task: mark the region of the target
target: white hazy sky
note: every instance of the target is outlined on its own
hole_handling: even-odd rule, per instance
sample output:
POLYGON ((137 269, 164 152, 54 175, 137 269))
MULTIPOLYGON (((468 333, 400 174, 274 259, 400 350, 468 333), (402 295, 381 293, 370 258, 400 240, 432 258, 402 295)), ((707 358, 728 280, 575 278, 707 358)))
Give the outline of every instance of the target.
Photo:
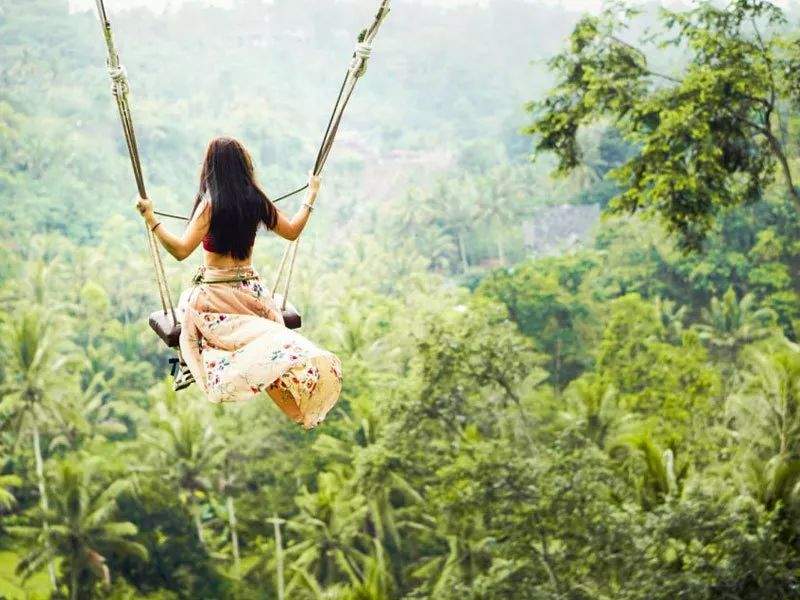
MULTIPOLYGON (((124 6, 125 8, 142 6, 146 6, 156 11, 160 12, 169 7, 176 7, 187 1, 199 1, 214 5, 229 6, 237 0, 106 0, 106 5, 110 12, 124 6)), ((552 5, 559 5, 571 10, 580 11, 596 11, 602 6, 603 0, 537 0, 552 5)), ((444 6, 475 5, 487 4, 493 0, 417 0, 432 4, 438 4, 444 6)), ((95 4, 93 0, 69 0, 71 7, 75 10, 82 10, 93 9, 95 4)), ((684 4, 688 4, 688 0, 661 0, 663 4, 672 6, 684 4)), ((776 4, 785 6, 798 4, 798 0, 775 0, 776 4)), ((375 0, 351 0, 371 6, 375 4, 375 0)), ((321 0, 307 0, 311 3, 321 0)), ((263 0, 270 4, 273 0, 263 0)), ((632 5, 639 0, 631 0, 632 5)))
MULTIPOLYGON (((123 6, 127 8, 131 7, 148 6, 159 13, 168 7, 175 7, 187 1, 199 1, 214 5, 229 6, 237 0, 106 0, 106 6, 110 11, 123 6)), ((573 10, 597 10, 602 4, 602 0, 540 0, 546 3, 556 5, 560 5, 573 10)), ((427 3, 445 6, 476 5, 487 4, 493 0, 419 0, 427 3)), ((75 10, 85 10, 94 8, 94 0, 69 0, 71 7, 75 10)), ((366 4, 373 5, 375 0, 352 0, 366 4)), ((269 4, 272 0, 264 0, 269 4)), ((309 0, 315 2, 321 0, 309 0)))

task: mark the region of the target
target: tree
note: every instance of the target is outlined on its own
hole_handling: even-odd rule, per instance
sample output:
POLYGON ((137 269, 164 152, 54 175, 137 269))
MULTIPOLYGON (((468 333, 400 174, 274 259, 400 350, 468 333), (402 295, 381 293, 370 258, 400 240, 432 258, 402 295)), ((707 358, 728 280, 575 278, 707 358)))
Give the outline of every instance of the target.
POLYGON ((660 317, 652 305, 634 293, 617 299, 610 304, 605 330, 597 354, 597 370, 600 377, 617 391, 619 406, 641 422, 650 424, 654 441, 661 446, 684 447, 688 441, 713 446, 707 429, 714 421, 715 412, 712 401, 718 385, 718 374, 708 362, 707 354, 694 333, 686 333, 678 346, 665 341, 666 333, 660 317))
POLYGON ((507 308, 510 317, 517 325, 522 333, 531 338, 537 350, 547 356, 549 378, 556 387, 561 389, 579 374, 590 361, 586 346, 586 336, 592 330, 589 315, 589 307, 578 291, 587 273, 594 264, 592 258, 580 256, 549 259, 542 261, 528 261, 508 270, 502 269, 494 271, 483 280, 477 290, 477 295, 501 302, 507 308))
MULTIPOLYGON (((58 355, 59 344, 54 338, 53 326, 50 318, 33 309, 29 309, 14 315, 4 327, 5 349, 9 362, 6 388, 0 402, 0 424, 4 429, 12 425, 18 436, 28 433, 31 437, 39 495, 40 508, 43 516, 48 514, 49 505, 41 440, 41 426, 52 418, 55 410, 54 391, 66 389, 68 376, 64 368, 65 358, 58 355)), ((47 561, 52 586, 56 587, 55 565, 51 561, 47 561)), ((45 516, 41 521, 45 543, 48 537, 48 524, 45 516)))
POLYGON ((588 373, 570 383, 566 391, 565 396, 569 403, 570 413, 576 417, 578 426, 585 437, 595 443, 598 447, 603 448, 609 435, 622 418, 623 413, 617 405, 616 390, 595 373, 588 373))
POLYGON ((636 151, 612 172, 622 189, 610 205, 614 211, 644 211, 657 214, 688 248, 699 246, 721 209, 761 198, 776 168, 781 172, 785 191, 800 211, 800 192, 796 189, 784 135, 786 123, 785 107, 800 98, 794 66, 800 63, 800 51, 780 34, 786 18, 778 7, 766 0, 731 0, 724 7, 707 1, 688 11, 662 11, 663 32, 658 49, 663 52, 672 47, 687 48, 689 55, 679 74, 658 73, 650 64, 646 51, 622 40, 626 23, 636 13, 615 3, 601 15, 582 18, 572 31, 569 48, 550 61, 559 81, 543 101, 529 105, 535 120, 527 131, 537 137, 537 152, 555 152, 560 173, 574 170, 582 160, 577 136, 582 126, 609 118, 636 151))
POLYGON ((767 598, 789 598, 795 595, 796 575, 786 561, 788 546, 779 539, 779 525, 774 514, 745 501, 730 505, 715 495, 695 493, 679 500, 662 504, 649 513, 645 520, 634 519, 631 534, 633 538, 630 547, 621 551, 627 555, 623 560, 628 567, 613 597, 625 600, 669 600, 679 597, 702 599, 761 600, 767 598))
POLYGON ((648 431, 642 429, 621 434, 611 442, 609 450, 610 454, 621 461, 622 465, 635 489, 640 503, 645 510, 650 510, 668 500, 679 496, 688 466, 685 460, 679 469, 675 464, 676 456, 672 448, 662 449, 653 440, 648 431))
POLYGON ((709 308, 702 310, 702 321, 697 327, 701 339, 707 343, 716 357, 729 364, 734 364, 737 360, 740 352, 747 345, 767 337, 775 332, 775 313, 768 308, 758 307, 755 297, 750 293, 738 300, 733 289, 729 288, 722 298, 712 298, 709 308))
POLYGON ((118 509, 117 502, 120 495, 131 491, 132 485, 128 479, 118 479, 110 483, 99 479, 99 460, 83 456, 81 462, 72 457, 59 463, 54 471, 54 485, 60 491, 51 501, 51 507, 35 510, 31 516, 31 526, 9 527, 11 532, 28 538, 38 543, 17 567, 25 577, 35 573, 42 565, 59 557, 63 559, 70 598, 75 600, 93 597, 95 584, 99 579, 109 586, 111 577, 105 554, 121 556, 135 556, 144 561, 148 557, 144 547, 131 539, 137 534, 137 528, 130 522, 113 520, 118 509), (45 534, 44 524, 49 524, 49 534, 45 534))
POLYGON ((16 475, 12 474, 0 474, 0 510, 8 510, 16 505, 17 501, 10 488, 20 487, 22 484, 22 479, 16 475))
POLYGON ((165 475, 176 490, 180 491, 181 500, 187 505, 193 517, 198 539, 201 544, 205 543, 202 513, 202 497, 212 490, 210 473, 224 462, 225 446, 214 430, 206 412, 195 406, 182 404, 166 383, 161 385, 164 401, 157 404, 151 431, 145 433, 143 437, 149 447, 154 451, 157 469, 165 475))
POLYGON ((742 388, 734 397, 730 410, 741 439, 743 460, 748 467, 748 479, 753 495, 771 511, 779 501, 793 515, 800 514, 800 436, 800 352, 790 347, 767 353, 753 350, 748 353, 748 368, 742 388))
POLYGON ((462 273, 467 273, 470 267, 470 251, 467 246, 467 236, 474 230, 476 216, 479 209, 477 203, 477 191, 473 183, 465 179, 456 183, 446 180, 441 180, 433 191, 429 193, 425 199, 434 215, 434 221, 456 241, 462 273))
POLYGON ((487 224, 494 239, 499 263, 504 266, 507 262, 504 240, 508 235, 509 226, 520 221, 523 210, 523 200, 528 192, 527 186, 522 185, 529 182, 520 181, 520 176, 510 167, 499 167, 480 177, 476 180, 477 190, 478 221, 487 224))
POLYGON ((369 538, 359 529, 368 510, 366 500, 362 495, 349 493, 346 483, 346 476, 341 466, 320 474, 317 479, 317 491, 312 493, 306 488, 296 499, 299 510, 298 516, 287 524, 297 539, 286 547, 286 553, 290 560, 290 569, 294 572, 287 583, 286 596, 292 598, 295 590, 308 589, 312 590, 331 585, 342 579, 356 584, 363 579, 365 561, 368 555, 364 549, 369 547, 369 538))

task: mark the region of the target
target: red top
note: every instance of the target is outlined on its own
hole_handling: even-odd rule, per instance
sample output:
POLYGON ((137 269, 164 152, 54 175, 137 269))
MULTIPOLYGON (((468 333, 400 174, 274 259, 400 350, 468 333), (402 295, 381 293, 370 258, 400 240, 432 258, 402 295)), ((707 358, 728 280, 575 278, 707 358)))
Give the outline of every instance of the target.
MULTIPOLYGON (((215 247, 213 239, 209 231, 202 239, 202 243, 204 250, 209 252, 216 253, 217 251, 215 247)), ((210 207, 210 203, 208 199, 204 197, 197 213, 198 214, 205 213, 210 207)))
POLYGON ((204 250, 210 252, 215 253, 217 252, 214 245, 213 239, 210 234, 206 234, 203 239, 202 243, 204 250))
MULTIPOLYGON (((205 251, 220 254, 215 245, 213 238, 210 231, 202 238, 202 245, 205 251)), ((210 208, 210 204, 208 200, 204 200, 204 205, 202 206, 200 211, 201 213, 206 211, 210 208)), ((256 231, 254 229, 253 234, 251 242, 251 249, 254 244, 255 240, 256 231)))

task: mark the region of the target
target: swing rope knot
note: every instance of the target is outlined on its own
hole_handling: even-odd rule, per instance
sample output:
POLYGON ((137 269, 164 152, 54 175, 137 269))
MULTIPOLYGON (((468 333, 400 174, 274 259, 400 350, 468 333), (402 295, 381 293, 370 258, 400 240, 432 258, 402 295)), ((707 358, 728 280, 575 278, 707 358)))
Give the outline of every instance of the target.
POLYGON ((350 69, 354 73, 356 77, 361 77, 366 73, 367 67, 367 62, 370 57, 372 49, 372 44, 368 42, 359 42, 356 47, 354 53, 353 58, 351 62, 350 69))
POLYGON ((108 64, 107 66, 108 74, 112 81, 112 91, 115 96, 121 96, 129 92, 129 86, 126 71, 124 65, 114 65, 108 64))

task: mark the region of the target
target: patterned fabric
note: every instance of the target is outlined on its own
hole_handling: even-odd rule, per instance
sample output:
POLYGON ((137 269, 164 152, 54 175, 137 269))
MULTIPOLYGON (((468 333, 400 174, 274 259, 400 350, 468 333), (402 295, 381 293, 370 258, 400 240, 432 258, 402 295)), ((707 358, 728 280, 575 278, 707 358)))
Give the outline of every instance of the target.
POLYGON ((256 273, 251 269, 214 269, 202 267, 195 280, 213 281, 230 280, 242 274, 248 280, 223 283, 200 283, 182 293, 179 307, 182 313, 181 351, 190 370, 210 401, 216 403, 242 401, 266 392, 287 416, 307 429, 313 428, 321 422, 338 400, 342 382, 341 363, 335 355, 319 348, 298 333, 284 327, 282 316, 256 273))

